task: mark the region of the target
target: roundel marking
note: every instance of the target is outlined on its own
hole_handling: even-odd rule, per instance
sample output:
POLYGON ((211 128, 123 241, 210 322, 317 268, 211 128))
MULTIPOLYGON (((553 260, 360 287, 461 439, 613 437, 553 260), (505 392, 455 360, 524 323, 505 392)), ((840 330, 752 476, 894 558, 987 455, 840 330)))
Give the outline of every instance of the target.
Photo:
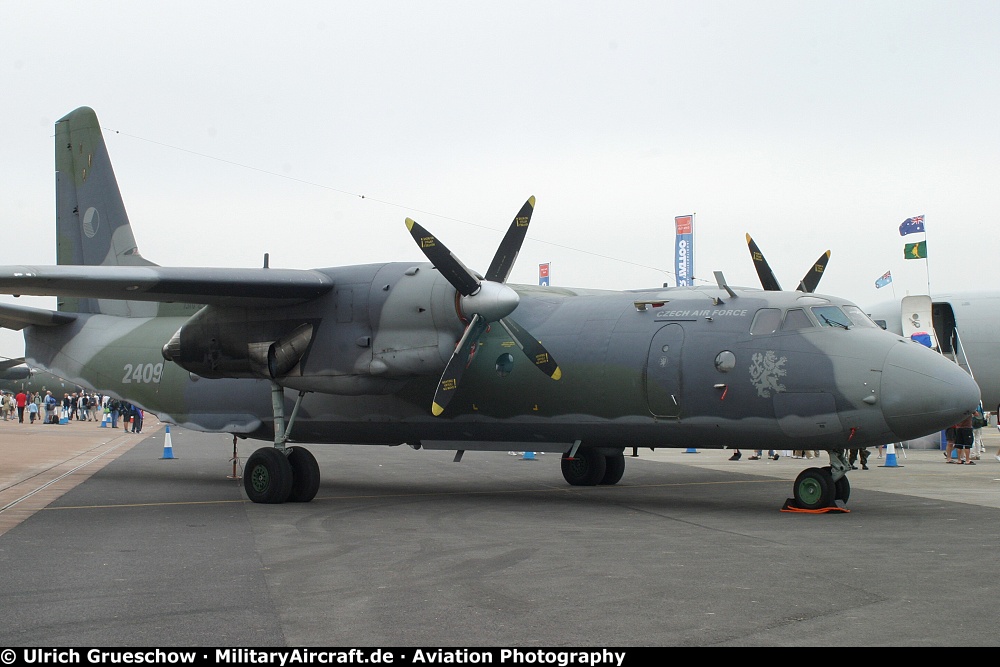
POLYGON ((89 207, 85 212, 82 223, 82 228, 85 235, 89 238, 94 238, 100 226, 100 215, 97 209, 93 207, 89 207))

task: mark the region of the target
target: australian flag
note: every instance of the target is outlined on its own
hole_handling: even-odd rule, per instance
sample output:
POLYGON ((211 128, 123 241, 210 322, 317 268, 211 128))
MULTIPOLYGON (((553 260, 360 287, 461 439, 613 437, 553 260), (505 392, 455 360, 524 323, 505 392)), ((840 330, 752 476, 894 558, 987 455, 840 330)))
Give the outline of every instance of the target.
POLYGON ((891 283, 892 281, 891 273, 892 272, 888 271, 875 281, 875 288, 881 288, 891 283))
POLYGON ((924 223, 924 215, 908 218, 900 225, 899 230, 901 237, 912 233, 921 233, 925 232, 924 223))

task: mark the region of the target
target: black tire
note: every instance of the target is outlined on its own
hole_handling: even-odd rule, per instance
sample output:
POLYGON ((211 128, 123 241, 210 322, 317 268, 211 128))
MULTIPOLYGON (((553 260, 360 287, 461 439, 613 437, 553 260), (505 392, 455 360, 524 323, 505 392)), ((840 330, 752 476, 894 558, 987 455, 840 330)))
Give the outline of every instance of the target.
MULTIPOLYGON (((846 504, 850 498, 851 488, 848 478, 845 474, 841 479, 834 483, 834 500, 839 500, 846 504)), ((831 466, 826 466, 821 468, 828 473, 832 477, 832 470, 831 466)))
POLYGON ((835 500, 839 500, 846 504, 849 499, 851 491, 851 487, 847 476, 845 475, 835 482, 835 500))
POLYGON ((249 499, 255 503, 278 504, 283 503, 288 499, 292 486, 293 475, 291 466, 286 455, 282 452, 273 447, 265 447, 255 451, 248 459, 244 469, 244 487, 249 499))
POLYGON ((616 484, 621 480, 626 468, 625 454, 621 452, 616 454, 605 456, 606 468, 605 473, 600 482, 601 485, 612 485, 616 484))
POLYGON ((301 447, 291 447, 287 457, 292 473, 291 490, 287 500, 291 502, 309 502, 315 497, 318 491, 320 482, 320 470, 315 458, 310 451, 301 447))
POLYGON ((795 480, 793 488, 794 499, 797 507, 803 509, 814 510, 834 506, 834 497, 835 491, 831 473, 827 470, 813 467, 802 471, 795 480))
POLYGON ((565 480, 570 484, 576 486, 593 486, 599 484, 605 475, 607 464, 605 456, 595 450, 588 448, 580 448, 573 460, 564 456, 561 461, 561 469, 565 480))

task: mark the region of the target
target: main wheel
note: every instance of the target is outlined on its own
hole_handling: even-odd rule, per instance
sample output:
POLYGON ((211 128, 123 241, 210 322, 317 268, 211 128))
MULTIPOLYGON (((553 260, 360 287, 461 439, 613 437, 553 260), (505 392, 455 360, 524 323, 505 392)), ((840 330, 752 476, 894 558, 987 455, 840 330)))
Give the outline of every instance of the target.
POLYGON ((606 468, 605 473, 600 482, 603 485, 613 485, 618 483, 621 479, 624 473, 626 465, 625 457, 622 451, 616 454, 605 456, 606 468))
POLYGON ((802 471, 795 480, 793 488, 794 500, 799 508, 812 510, 826 508, 834 505, 834 498, 835 490, 831 475, 828 471, 814 467, 802 471))
POLYGON ((596 450, 588 448, 580 448, 575 458, 571 459, 564 455, 561 461, 561 468, 564 478, 569 484, 577 486, 591 486, 599 484, 604 477, 607 469, 607 462, 605 456, 596 450))
POLYGON ((292 482, 288 502, 310 502, 318 492, 320 481, 320 470, 315 458, 309 450, 297 446, 289 449, 287 457, 292 473, 292 482))
POLYGON ((291 466, 286 455, 274 447, 265 447, 255 451, 248 459, 244 469, 244 487, 248 497, 252 501, 258 503, 277 504, 284 503, 288 498, 292 488, 293 474, 291 466))

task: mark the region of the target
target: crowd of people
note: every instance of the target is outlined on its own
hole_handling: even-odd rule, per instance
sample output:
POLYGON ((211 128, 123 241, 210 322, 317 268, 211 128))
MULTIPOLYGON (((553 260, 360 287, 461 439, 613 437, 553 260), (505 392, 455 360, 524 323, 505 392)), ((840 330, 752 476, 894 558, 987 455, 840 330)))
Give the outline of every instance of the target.
POLYGON ((33 424, 37 421, 46 424, 59 424, 63 420, 93 421, 102 422, 107 414, 111 428, 118 428, 118 421, 122 422, 126 430, 136 433, 141 433, 144 414, 142 409, 131 403, 96 393, 80 392, 65 392, 61 399, 54 396, 50 390, 40 391, 21 390, 16 393, 0 390, 0 415, 4 421, 33 424))

